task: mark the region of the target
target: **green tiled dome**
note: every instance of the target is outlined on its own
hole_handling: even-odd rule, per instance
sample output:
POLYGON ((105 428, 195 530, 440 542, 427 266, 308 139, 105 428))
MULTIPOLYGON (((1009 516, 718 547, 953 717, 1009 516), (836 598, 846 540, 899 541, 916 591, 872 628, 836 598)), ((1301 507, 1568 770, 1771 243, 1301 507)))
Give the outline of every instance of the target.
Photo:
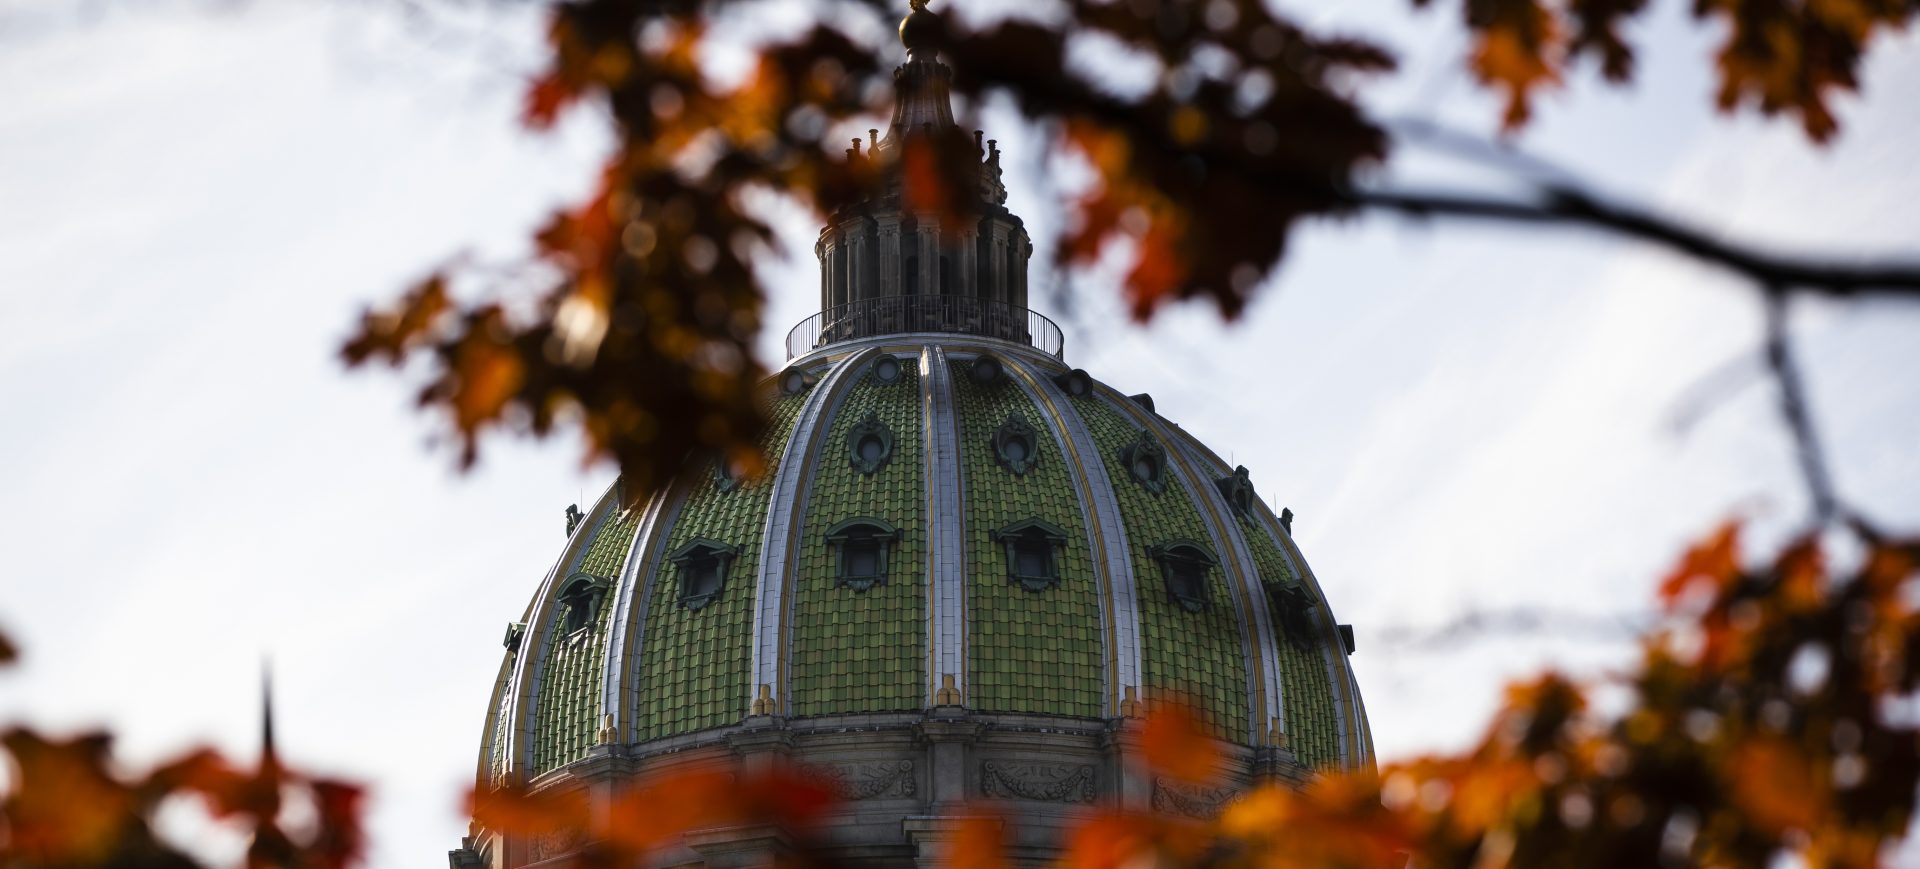
MULTIPOLYGON (((1305 782, 1319 770, 1370 766, 1369 731, 1348 662, 1349 641, 1281 518, 1256 495, 1252 478, 1157 414, 1146 395, 1130 396, 1065 365, 1060 330, 1027 306, 1028 235, 1006 203, 996 144, 975 137, 979 176, 953 179, 977 194, 962 222, 910 210, 897 183, 897 160, 924 135, 959 143, 935 40, 922 40, 895 75, 900 97, 890 129, 847 156, 872 162, 895 186, 833 215, 819 236, 821 311, 788 334, 789 366, 765 384, 767 470, 757 478, 734 479, 720 467, 692 467, 664 493, 627 508, 616 484, 585 514, 569 510, 568 543, 508 636, 479 755, 482 785, 584 790, 603 806, 627 775, 793 762, 838 790, 846 803, 826 837, 853 866, 913 866, 972 800, 1021 802, 1023 865, 1049 860, 1075 816, 1100 806, 1206 817, 1255 782, 1305 782), (1224 747, 1227 769, 1217 787, 1196 789, 1143 774, 1132 720, 1162 700, 1189 703, 1224 747)), ((449 860, 454 867, 548 865, 582 843, 479 829, 449 860)), ((757 865, 774 862, 773 845, 738 831, 691 837, 661 865, 757 865)))
POLYGON ((881 334, 835 343, 800 358, 765 390, 774 424, 765 445, 771 465, 760 478, 736 481, 715 467, 698 469, 652 501, 624 510, 611 489, 579 523, 511 645, 484 756, 488 775, 534 777, 584 757, 594 744, 667 745, 721 734, 761 715, 797 722, 811 718, 957 707, 971 712, 1100 720, 1136 715, 1153 700, 1179 698, 1199 709, 1217 738, 1248 746, 1283 746, 1309 768, 1364 764, 1368 742, 1339 629, 1286 528, 1250 490, 1250 477, 1152 411, 1150 399, 1128 397, 1024 343, 981 336, 881 334), (696 599, 700 583, 717 579, 673 554, 705 545, 730 552, 714 596, 696 599), (851 522, 856 536, 836 543, 833 530, 851 522), (1008 529, 1057 529, 1056 538, 1008 529))

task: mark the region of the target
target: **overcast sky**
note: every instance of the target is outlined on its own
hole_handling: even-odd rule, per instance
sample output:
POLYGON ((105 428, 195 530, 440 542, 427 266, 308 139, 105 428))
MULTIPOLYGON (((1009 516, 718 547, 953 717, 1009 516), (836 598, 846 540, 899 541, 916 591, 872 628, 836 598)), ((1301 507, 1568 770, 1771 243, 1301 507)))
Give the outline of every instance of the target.
MULTIPOLYGON (((563 541, 563 507, 592 499, 612 472, 580 467, 576 443, 491 441, 478 471, 461 476, 410 403, 414 381, 383 372, 344 374, 333 354, 360 309, 461 251, 501 260, 522 251, 529 227, 589 184, 603 135, 586 117, 539 137, 514 127, 518 83, 540 27, 526 12, 480 16, 481 31, 407 30, 377 4, 101 5, 108 13, 82 21, 32 3, 0 3, 0 554, 0 625, 25 647, 23 666, 0 677, 0 718, 57 730, 108 724, 135 761, 209 741, 244 755, 256 750, 259 663, 272 657, 284 752, 300 764, 373 784, 374 866, 434 866, 456 844, 504 623, 518 617, 563 541)), ((1099 274, 1039 305, 1067 325, 1069 361, 1126 392, 1152 392, 1162 413, 1249 469, 1261 495, 1296 511, 1295 531, 1341 619, 1358 628, 1357 668, 1383 757, 1458 746, 1475 735, 1504 681, 1552 662, 1592 670, 1621 658, 1623 634, 1561 630, 1424 646, 1404 639, 1477 609, 1547 608, 1604 620, 1646 610, 1651 585, 1687 542, 1734 513, 1777 535, 1805 510, 1768 384, 1752 379, 1681 434, 1672 419, 1702 378, 1756 353, 1759 305, 1738 282, 1667 254, 1587 235, 1370 218, 1308 227, 1244 321, 1224 327, 1208 309, 1176 310, 1145 331, 1128 326, 1099 274)), ((1920 258, 1920 175, 1910 168, 1920 129, 1920 38, 1877 45, 1835 147, 1811 148, 1790 124, 1709 116, 1711 42, 1670 9, 1635 31, 1649 44, 1638 88, 1602 92, 1583 79, 1547 101, 1520 143, 1613 191, 1769 249, 1920 258)), ((1800 304, 1793 318, 1842 493, 1871 516, 1908 531, 1920 525, 1920 309, 1908 304, 1800 304)), ((1404 52, 1406 67, 1373 103, 1382 115, 1436 117, 1484 133, 1497 111, 1458 71, 1454 8, 1412 17, 1384 0, 1314 14, 1317 25, 1376 36, 1404 52)), ((1037 143, 991 105, 982 123, 1003 143, 1014 207, 1042 237, 1062 214, 1037 143)), ((775 291, 762 348, 775 366, 781 335, 817 303, 814 265, 769 263, 775 291)), ((1394 172, 1441 183, 1488 183, 1484 175, 1412 154, 1394 172)), ((807 257, 814 227, 797 218, 782 229, 807 257)))

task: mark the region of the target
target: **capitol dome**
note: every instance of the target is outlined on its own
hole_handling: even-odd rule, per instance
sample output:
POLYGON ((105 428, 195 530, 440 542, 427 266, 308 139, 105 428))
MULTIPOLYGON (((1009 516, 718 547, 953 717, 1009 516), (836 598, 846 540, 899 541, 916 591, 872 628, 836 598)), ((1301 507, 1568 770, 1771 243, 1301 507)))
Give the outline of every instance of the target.
MULTIPOLYGON (((1348 662, 1353 643, 1290 534, 1290 512, 1275 515, 1256 488, 1257 479, 1155 412, 1153 399, 1108 385, 1067 363, 1060 329, 1027 306, 1027 233, 1005 206, 997 147, 979 147, 978 222, 957 230, 889 195, 836 214, 819 238, 822 310, 789 333, 789 364, 766 385, 765 473, 740 480, 721 467, 695 467, 663 492, 630 507, 615 484, 585 513, 569 509, 566 547, 509 633, 479 752, 480 787, 586 788, 657 769, 735 763, 768 750, 817 773, 845 798, 829 839, 851 863, 914 866, 941 816, 981 801, 1008 803, 1027 821, 1012 842, 1022 859, 1045 859, 1074 819, 1099 806, 1210 816, 1242 789, 1373 764, 1367 724, 1348 662), (1141 776, 1121 735, 1156 702, 1189 704, 1232 765, 1221 785, 1203 788, 1141 776)), ((849 159, 888 160, 913 137, 952 127, 945 66, 918 49, 896 74, 900 98, 887 138, 849 159)), ((478 829, 451 865, 523 866, 562 856, 580 842, 519 841, 478 829)), ((689 842, 677 862, 716 865, 710 843, 689 842)))

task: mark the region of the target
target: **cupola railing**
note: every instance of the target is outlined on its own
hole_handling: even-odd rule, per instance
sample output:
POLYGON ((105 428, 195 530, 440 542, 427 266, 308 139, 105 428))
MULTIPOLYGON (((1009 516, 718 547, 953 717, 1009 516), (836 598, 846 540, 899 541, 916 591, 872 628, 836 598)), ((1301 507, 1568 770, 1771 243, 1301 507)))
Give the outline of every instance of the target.
POLYGON ((1064 335, 1059 327, 1047 317, 1031 310, 1002 302, 959 296, 931 295, 906 295, 857 300, 829 308, 793 326, 785 340, 788 360, 828 345, 882 335, 919 332, 967 334, 1026 344, 1058 358, 1063 356, 1064 335))

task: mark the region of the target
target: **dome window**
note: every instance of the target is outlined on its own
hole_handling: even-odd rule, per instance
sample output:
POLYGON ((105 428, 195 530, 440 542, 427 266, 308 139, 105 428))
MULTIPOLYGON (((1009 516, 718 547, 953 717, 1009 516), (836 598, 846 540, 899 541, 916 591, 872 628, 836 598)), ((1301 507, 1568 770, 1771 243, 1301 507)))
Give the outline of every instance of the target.
POLYGON ((900 533, 896 527, 882 520, 861 517, 841 521, 827 531, 826 540, 836 559, 836 585, 850 588, 856 592, 865 592, 876 586, 885 584, 891 547, 900 539, 900 533))
POLYGON ((1148 431, 1142 430, 1134 441, 1121 449, 1120 457, 1130 476, 1139 484, 1155 494, 1161 494, 1165 488, 1164 476, 1166 465, 1166 451, 1148 431))
POLYGON ((568 635, 594 625, 601 601, 609 584, 607 579, 583 573, 576 573, 567 580, 559 598, 564 607, 565 630, 568 635))
POLYGON ((705 539, 695 539, 668 554, 668 560, 676 565, 681 592, 680 604, 687 609, 697 611, 717 599, 724 590, 731 564, 738 551, 736 547, 705 539))
POLYGON ((1004 547, 1009 582, 1031 592, 1041 592, 1060 583, 1057 554, 1068 538, 1064 530, 1043 520, 1035 518, 1016 523, 993 533, 993 539, 1004 547))
POLYGON ((1066 373, 1055 376, 1052 380, 1068 395, 1075 398, 1084 397, 1092 393, 1092 379, 1082 369, 1074 369, 1066 373))
POLYGON ((1231 475, 1216 479, 1215 483, 1222 495, 1236 514, 1244 518, 1253 516, 1253 509, 1257 501, 1248 471, 1244 466, 1237 466, 1231 475))
POLYGON ((780 375, 779 383, 782 393, 789 396, 800 394, 813 386, 817 380, 814 376, 799 368, 789 368, 780 375))
POLYGON ((1265 586, 1269 600, 1278 615, 1282 632, 1287 640, 1302 651, 1310 650, 1314 645, 1317 634, 1314 624, 1314 596, 1304 587, 1295 583, 1269 582, 1265 586))
POLYGON ((1005 371, 1003 363, 994 356, 983 354, 975 359, 968 374, 974 382, 983 386, 990 386, 998 383, 1003 379, 1005 371))
POLYGON ((895 439, 893 432, 872 410, 865 417, 849 429, 846 436, 852 466, 862 474, 871 475, 887 464, 892 455, 895 439))
POLYGON ((1023 475, 1035 467, 1038 456, 1038 441, 1037 432, 1019 413, 1010 416, 993 434, 993 446, 996 457, 1000 464, 1015 475, 1023 475))
POLYGON ((1149 547, 1149 553, 1160 565, 1170 599, 1186 611, 1196 613, 1208 610, 1210 594, 1208 585, 1211 571, 1218 561, 1211 551, 1203 545, 1187 541, 1177 541, 1172 543, 1149 547))
POLYGON ((871 370, 873 378, 880 383, 889 384, 897 382, 901 379, 903 369, 899 360, 891 356, 883 356, 873 364, 871 370))

